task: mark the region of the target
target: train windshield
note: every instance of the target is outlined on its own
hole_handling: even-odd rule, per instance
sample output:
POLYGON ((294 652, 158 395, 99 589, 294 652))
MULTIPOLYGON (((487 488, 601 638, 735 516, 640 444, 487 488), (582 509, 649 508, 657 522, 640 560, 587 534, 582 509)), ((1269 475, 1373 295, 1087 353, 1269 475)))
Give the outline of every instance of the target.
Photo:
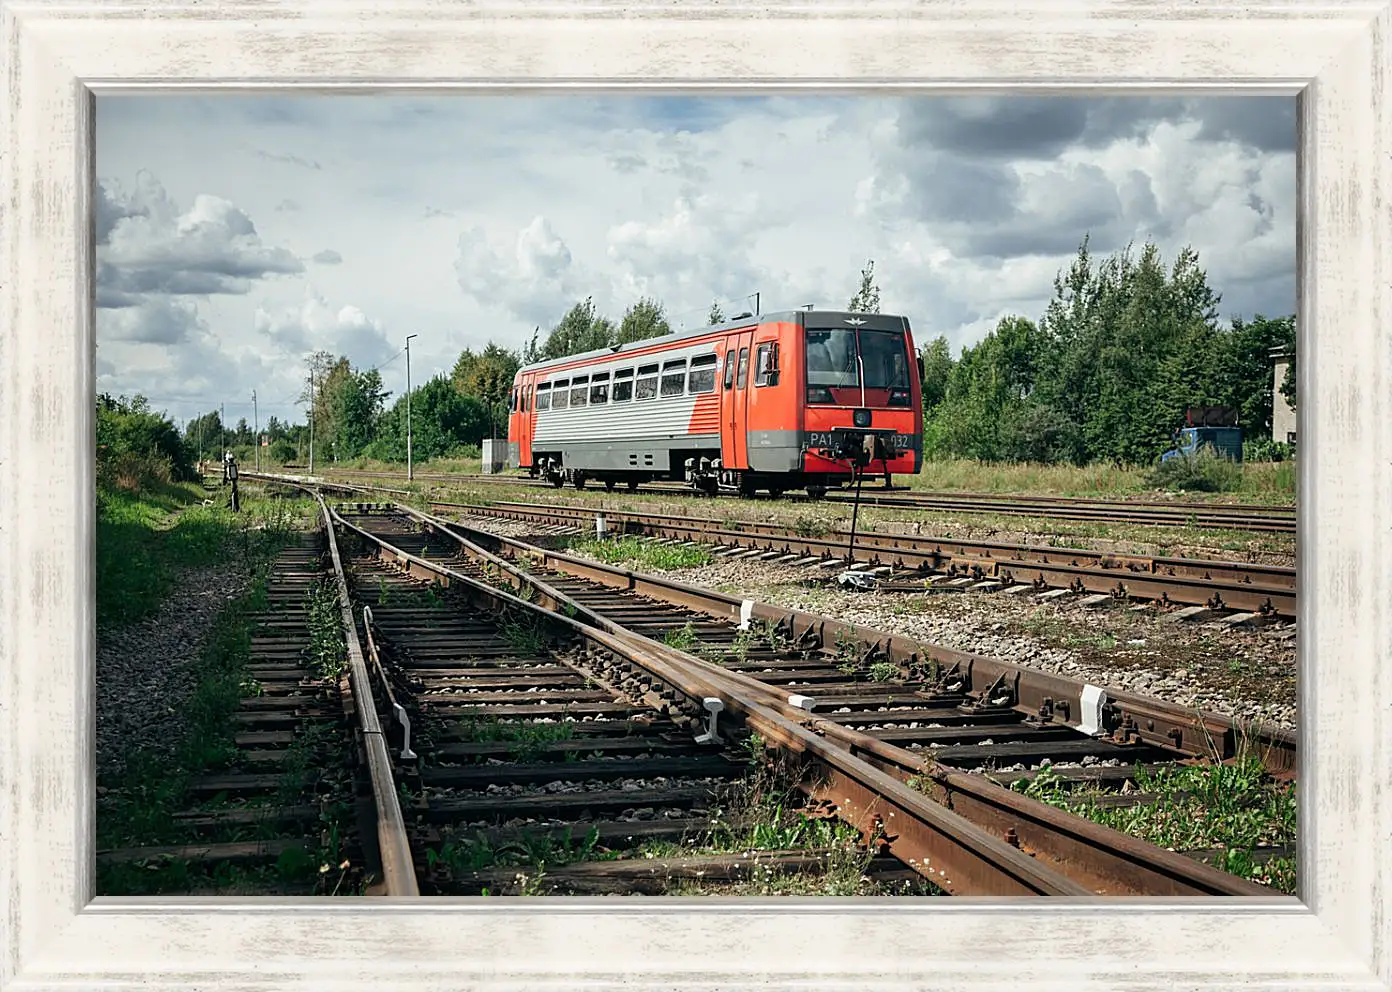
POLYGON ((904 334, 898 331, 808 328, 806 332, 807 396, 809 403, 884 407, 906 405, 910 387, 909 357, 904 334))

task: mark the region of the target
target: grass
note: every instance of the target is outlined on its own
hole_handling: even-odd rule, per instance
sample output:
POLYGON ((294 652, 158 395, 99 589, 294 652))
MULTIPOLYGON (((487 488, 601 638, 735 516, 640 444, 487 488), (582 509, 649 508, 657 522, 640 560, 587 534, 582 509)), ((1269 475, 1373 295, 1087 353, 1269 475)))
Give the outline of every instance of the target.
MULTIPOLYGON (((460 831, 442 838, 441 845, 426 850, 427 863, 441 879, 460 878, 473 872, 496 868, 517 868, 514 890, 520 896, 545 894, 547 871, 582 861, 651 860, 803 849, 826 852, 821 872, 788 873, 771 866, 759 866, 743 882, 707 884, 691 880, 670 880, 667 895, 861 896, 892 894, 865 876, 871 853, 859 843, 858 831, 836 820, 803 815, 796 790, 797 768, 755 736, 747 739, 748 775, 720 789, 708 825, 678 840, 652 839, 607 848, 593 828, 577 836, 571 828, 524 827, 506 834, 460 831)), ((460 723, 466 737, 472 740, 512 740, 514 734, 531 734, 530 728, 553 728, 563 725, 489 721, 460 723)), ((916 890, 934 891, 925 883, 916 890)))
POLYGON ((527 763, 533 761, 543 753, 548 745, 573 739, 575 726, 572 721, 562 720, 551 723, 494 719, 486 720, 472 718, 458 721, 455 726, 461 741, 473 743, 494 742, 509 742, 509 755, 518 762, 527 763))
MULTIPOLYGON (((898 481, 922 490, 1051 495, 1108 498, 1155 494, 1156 484, 1148 467, 1125 467, 1109 464, 1082 466, 1028 463, 1008 464, 946 459, 926 461, 919 475, 898 477, 898 481)), ((1296 494, 1296 462, 1247 462, 1237 468, 1236 480, 1229 492, 1240 501, 1294 503, 1296 494)), ((1191 492, 1197 498, 1202 498, 1198 492, 1191 492)))
MULTIPOLYGON (((919 490, 1054 495, 1106 498, 1158 494, 1150 477, 1151 467, 1099 463, 1085 466, 1033 463, 995 463, 966 459, 927 459, 918 475, 895 475, 895 483, 919 490)), ((1294 504, 1296 492, 1296 461, 1247 461, 1239 468, 1239 481, 1229 493, 1229 500, 1294 504)), ((480 472, 480 461, 476 456, 416 462, 416 473, 462 475, 480 472)), ((360 459, 324 467, 330 472, 334 469, 379 472, 386 476, 404 476, 404 465, 360 459)), ((1190 490, 1192 497, 1203 498, 1201 493, 1190 490)))
MULTIPOLYGON (((287 542, 297 518, 314 505, 307 501, 268 499, 245 493, 240 515, 224 507, 200 505, 207 494, 197 486, 163 483, 134 489, 105 486, 99 491, 97 544, 99 636, 156 611, 187 567, 219 564, 251 576, 247 591, 219 610, 197 654, 188 660, 193 689, 182 703, 184 735, 168 752, 142 748, 129 755, 122 771, 99 782, 96 825, 99 849, 186 844, 199 839, 234 842, 274 839, 274 831, 261 824, 224 831, 218 836, 197 839, 182 830, 173 815, 186 805, 188 783, 196 776, 224 771, 236 765, 233 718, 242 697, 261 695, 262 687, 246 673, 252 625, 249 614, 266 606, 266 578, 275 555, 287 542)), ((327 891, 330 882, 342 883, 344 870, 331 874, 338 855, 339 819, 347 820, 347 808, 325 807, 321 838, 284 852, 275 864, 246 867, 227 863, 209 866, 168 858, 98 866, 96 891, 103 895, 138 895, 213 890, 221 894, 327 891)), ((308 740, 286 765, 287 774, 304 772, 316 742, 308 740)), ((209 805, 226 806, 225 797, 209 805)))
POLYGON ((1125 807, 1105 807, 1096 802, 1104 793, 1095 786, 1069 791, 1060 776, 1046 769, 1026 785, 1022 779, 1011 787, 1031 797, 1070 810, 1090 820, 1177 852, 1218 849, 1217 867, 1292 895, 1295 890, 1296 866, 1294 857, 1276 857, 1261 863, 1255 853, 1261 848, 1295 845, 1297 802, 1295 783, 1277 783, 1265 774, 1259 758, 1250 755, 1227 765, 1163 766, 1152 775, 1137 766, 1135 777, 1138 792, 1155 797, 1153 801, 1125 807))
POLYGON ((180 569, 217 564, 237 545, 244 556, 254 556, 279 543, 295 517, 314 505, 312 501, 268 499, 246 495, 240 515, 221 505, 203 506, 209 494, 194 483, 164 483, 134 492, 116 487, 102 487, 96 493, 97 521, 96 543, 97 627, 113 628, 137 622, 154 612, 177 582, 180 569))
POLYGON ((613 540, 587 539, 574 542, 569 545, 570 550, 595 557, 608 564, 633 566, 641 570, 664 571, 707 565, 712 559, 710 551, 701 547, 688 547, 654 544, 629 536, 613 540))

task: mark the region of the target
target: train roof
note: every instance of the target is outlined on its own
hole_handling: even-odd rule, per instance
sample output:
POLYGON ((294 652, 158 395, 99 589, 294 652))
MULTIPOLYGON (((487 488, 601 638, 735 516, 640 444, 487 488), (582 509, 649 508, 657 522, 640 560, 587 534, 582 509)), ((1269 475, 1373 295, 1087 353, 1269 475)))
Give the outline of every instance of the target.
POLYGON ((521 367, 518 374, 528 373, 597 358, 617 356, 632 351, 670 344, 711 334, 735 330, 765 323, 792 322, 804 327, 821 328, 864 326, 872 330, 902 330, 908 327, 908 318, 898 315, 842 311, 797 309, 771 312, 753 316, 747 316, 713 325, 673 332, 669 334, 548 360, 521 367), (856 324, 849 323, 857 320, 862 323, 856 324))

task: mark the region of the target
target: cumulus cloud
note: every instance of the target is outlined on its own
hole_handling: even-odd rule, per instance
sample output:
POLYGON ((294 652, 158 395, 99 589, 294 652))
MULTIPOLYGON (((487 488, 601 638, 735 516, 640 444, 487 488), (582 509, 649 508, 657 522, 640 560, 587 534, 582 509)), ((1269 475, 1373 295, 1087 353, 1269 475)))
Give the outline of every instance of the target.
POLYGON ((194 334, 206 331, 207 325, 199 316, 196 306, 190 302, 166 297, 151 297, 124 308, 98 312, 97 330, 102 340, 173 346, 187 343, 194 334))
POLYGON ((311 286, 300 305, 273 312, 261 307, 256 309, 253 319, 254 330, 285 356, 302 356, 319 349, 350 356, 355 366, 366 368, 380 363, 391 357, 395 350, 387 341, 382 322, 369 317, 358 307, 351 305, 334 306, 311 286))
POLYGON ((656 217, 629 220, 611 227, 607 237, 607 257, 616 267, 614 275, 623 296, 654 295, 690 302, 727 299, 749 293, 765 273, 751 258, 752 233, 766 220, 758 195, 726 196, 713 195, 699 196, 680 195, 656 217))
POLYGON ((187 209, 181 209, 151 174, 141 173, 134 190, 126 194, 115 181, 102 182, 98 199, 98 285, 116 305, 129 306, 132 294, 207 295, 246 293, 255 280, 278 274, 302 273, 304 265, 287 249, 263 244, 250 218, 229 201, 217 196, 199 193, 187 209))
POLYGON ((320 264, 340 264, 343 260, 342 256, 338 251, 331 249, 325 249, 312 256, 313 261, 320 264))
POLYGON ((461 235, 458 242, 458 255, 454 266, 458 285, 481 304, 507 310, 525 322, 551 323, 576 300, 592 292, 586 285, 584 275, 574 266, 571 250, 546 217, 537 215, 515 235, 511 252, 494 246, 483 229, 476 226, 461 235))
MULTIPOLYGON (((1290 312, 1294 305, 1294 102, 1288 99, 1252 101, 1118 98, 1013 97, 904 101, 895 118, 895 127, 874 145, 875 167, 856 192, 860 212, 907 243, 940 247, 955 269, 991 272, 1010 262, 1038 257, 1050 265, 1033 273, 1027 291, 1018 283, 1001 289, 1040 305, 1052 294, 1052 277, 1087 235, 1094 254, 1111 253, 1131 244, 1154 240, 1171 260, 1182 246, 1193 245, 1223 298, 1223 313, 1290 312)), ((956 330, 968 342, 995 302, 985 294, 976 300, 975 315, 956 330)))
POLYGON ((747 293, 762 292, 762 308, 845 306, 866 259, 873 257, 884 308, 910 315, 919 338, 945 333, 955 345, 973 342, 1004 312, 1038 317, 1053 292, 1053 279, 1086 234, 1096 255, 1155 240, 1168 260, 1192 244, 1222 300, 1221 314, 1290 313, 1294 306, 1295 102, 1290 98, 1062 97, 910 98, 796 96, 764 99, 389 99, 352 102, 284 98, 175 102, 157 119, 129 110, 107 121, 99 146, 100 175, 138 176, 130 192, 104 180, 95 199, 103 358, 117 361, 125 390, 176 350, 166 375, 201 375, 185 362, 220 362, 211 388, 291 393, 302 355, 323 346, 365 367, 401 348, 387 345, 382 326, 420 331, 420 365, 447 368, 460 348, 493 339, 514 347, 588 295, 614 319, 641 294, 662 300, 675 323, 699 321, 714 297, 736 312, 747 293), (304 291, 298 279, 307 265, 330 265, 353 286, 355 308, 304 291), (178 204, 143 169, 152 169, 182 193, 178 204))
POLYGON ((97 246, 95 299, 99 310, 114 310, 120 313, 101 325, 115 339, 170 344, 184 341, 198 320, 193 304, 175 302, 178 297, 208 297, 219 294, 244 294, 261 278, 304 271, 302 263, 288 250, 263 244, 250 217, 227 200, 209 194, 198 194, 186 210, 176 203, 153 173, 141 170, 132 189, 126 191, 117 180, 107 179, 98 182, 95 200, 97 246))

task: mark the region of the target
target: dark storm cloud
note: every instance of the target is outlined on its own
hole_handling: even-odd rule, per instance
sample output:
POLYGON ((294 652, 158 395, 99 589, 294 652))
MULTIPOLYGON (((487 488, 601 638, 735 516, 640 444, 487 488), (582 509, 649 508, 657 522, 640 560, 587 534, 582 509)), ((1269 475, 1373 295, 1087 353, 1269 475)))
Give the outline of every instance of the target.
MULTIPOLYGON (((1162 216, 1151 177, 1137 167, 1115 179, 1094 165, 1079 165, 1064 155, 1072 150, 1109 148, 1119 141, 1146 138, 1160 122, 1199 121, 1198 142, 1235 142, 1258 152, 1281 151, 1294 141, 1294 100, 1280 98, 1173 99, 1169 98, 992 97, 907 100, 898 118, 897 143, 881 157, 888 176, 899 176, 900 194, 893 193, 894 182, 883 184, 888 208, 927 225, 946 247, 965 257, 994 258, 1065 254, 1075 250, 1085 233, 1099 252, 1115 251, 1136 238, 1166 239, 1182 228, 1188 216, 1162 216)), ((1273 206, 1253 192, 1240 194, 1257 220, 1254 238, 1273 229, 1273 206)), ((1232 177, 1235 185, 1252 187, 1259 182, 1260 170, 1251 165, 1232 177)))
POLYGON ((997 163, 972 161, 954 155, 928 152, 907 159, 905 176, 911 186, 913 203, 923 219, 938 221, 999 221, 1009 218, 1014 213, 1019 191, 1019 179, 1013 170, 997 163))
POLYGON ((1295 139, 1295 100, 1287 97, 1234 97, 1194 99, 1129 97, 1086 98, 1073 96, 1009 97, 927 98, 908 101, 899 118, 900 142, 907 147, 925 147, 972 159, 1050 159, 1073 147, 1102 148, 1116 141, 1142 137, 1161 120, 1173 123, 1200 122, 1199 141, 1234 141, 1266 151, 1293 150, 1295 139))
POLYGON ((1264 97, 1246 98, 1224 97, 1195 102, 1198 109, 1192 113, 1192 118, 1201 121, 1200 140, 1215 141, 1233 141, 1268 152, 1294 152, 1296 144, 1296 104, 1294 98, 1278 97, 1264 97))

